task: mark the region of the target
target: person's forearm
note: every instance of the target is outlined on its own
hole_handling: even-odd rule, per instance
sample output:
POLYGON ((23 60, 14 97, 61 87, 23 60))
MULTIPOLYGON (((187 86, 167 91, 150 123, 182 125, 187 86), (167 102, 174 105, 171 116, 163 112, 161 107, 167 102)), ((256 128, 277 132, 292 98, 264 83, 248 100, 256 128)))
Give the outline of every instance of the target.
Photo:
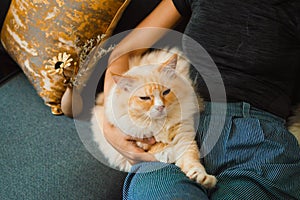
POLYGON ((151 14, 144 19, 134 30, 119 43, 111 54, 108 62, 108 66, 105 79, 104 90, 104 96, 107 96, 108 92, 114 83, 111 76, 111 72, 118 74, 122 74, 128 70, 128 61, 129 57, 134 55, 138 55, 144 52, 149 48, 163 36, 169 28, 172 28, 179 20, 181 16, 173 4, 172 0, 163 0, 154 10, 151 14))
POLYGON ((117 59, 116 59, 111 63, 110 64, 107 68, 105 76, 104 93, 105 98, 107 96, 110 89, 113 86, 114 82, 112 78, 111 72, 112 73, 117 74, 121 74, 125 73, 128 69, 128 62, 129 54, 124 54, 126 55, 121 56, 117 59))
POLYGON ((112 53, 109 59, 109 64, 115 61, 114 60, 119 58, 120 55, 128 54, 129 55, 138 54, 142 53, 149 48, 156 42, 165 34, 167 30, 174 27, 176 23, 180 20, 181 16, 173 4, 172 0, 163 0, 147 17, 120 42, 112 53))

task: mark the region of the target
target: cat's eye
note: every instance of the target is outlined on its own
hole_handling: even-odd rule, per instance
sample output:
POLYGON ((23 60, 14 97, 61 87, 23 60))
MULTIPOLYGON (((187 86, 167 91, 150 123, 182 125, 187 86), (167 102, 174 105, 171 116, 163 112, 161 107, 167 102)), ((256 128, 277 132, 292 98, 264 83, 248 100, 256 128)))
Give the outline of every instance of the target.
POLYGON ((139 97, 141 100, 150 100, 152 99, 148 96, 143 96, 139 97))
POLYGON ((164 96, 170 93, 170 91, 172 90, 168 89, 166 90, 162 93, 164 96))

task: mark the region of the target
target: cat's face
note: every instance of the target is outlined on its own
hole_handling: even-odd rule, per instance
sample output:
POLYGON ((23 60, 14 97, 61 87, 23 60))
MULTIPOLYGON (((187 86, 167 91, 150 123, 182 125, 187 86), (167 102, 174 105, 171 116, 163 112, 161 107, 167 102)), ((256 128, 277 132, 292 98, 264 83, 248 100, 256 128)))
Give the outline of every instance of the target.
POLYGON ((119 89, 118 88, 119 93, 123 93, 124 101, 127 101, 127 105, 128 113, 131 119, 136 122, 141 121, 145 125, 149 125, 153 119, 162 119, 167 117, 168 113, 174 106, 178 104, 178 101, 174 93, 172 88, 176 82, 177 75, 176 74, 175 69, 177 62, 177 55, 174 55, 168 60, 160 65, 146 66, 139 66, 134 69, 131 69, 131 74, 121 75, 114 74, 113 77, 119 89))
POLYGON ((130 115, 133 120, 142 119, 140 118, 147 119, 162 119, 166 117, 168 113, 178 102, 176 97, 171 88, 167 88, 167 87, 158 83, 148 83, 143 85, 134 91, 131 95, 128 102, 129 108, 128 110, 130 115))

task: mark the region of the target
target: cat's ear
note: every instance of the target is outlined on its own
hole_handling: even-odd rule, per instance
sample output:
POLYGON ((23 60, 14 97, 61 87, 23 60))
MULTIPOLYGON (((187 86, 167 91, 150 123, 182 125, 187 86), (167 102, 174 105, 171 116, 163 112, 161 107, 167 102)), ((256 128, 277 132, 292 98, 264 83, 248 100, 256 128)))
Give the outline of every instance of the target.
POLYGON ((134 84, 136 81, 136 79, 129 76, 119 75, 120 74, 111 73, 112 78, 119 88, 127 92, 131 91, 133 88, 134 84))
POLYGON ((172 55, 166 62, 165 62, 160 66, 158 70, 160 71, 158 72, 165 73, 163 74, 167 76, 166 77, 170 78, 174 78, 176 77, 175 68, 176 70, 177 61, 178 57, 177 54, 172 55))
POLYGON ((175 54, 171 56, 163 65, 165 65, 165 67, 169 67, 175 70, 177 64, 178 56, 179 55, 175 54))

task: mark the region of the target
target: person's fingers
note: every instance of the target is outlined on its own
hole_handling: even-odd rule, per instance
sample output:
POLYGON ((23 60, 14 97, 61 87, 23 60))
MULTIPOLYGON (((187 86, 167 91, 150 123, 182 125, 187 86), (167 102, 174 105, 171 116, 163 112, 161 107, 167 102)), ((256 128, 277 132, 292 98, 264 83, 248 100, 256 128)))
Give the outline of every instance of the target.
POLYGON ((105 137, 110 144, 121 154, 127 158, 130 162, 130 163, 135 164, 144 161, 157 161, 154 156, 154 155, 151 154, 146 152, 136 144, 137 141, 142 142, 148 144, 155 144, 156 141, 153 137, 149 138, 137 138, 126 135, 119 129, 111 124, 107 123, 108 124, 104 124, 104 133, 105 137))
MULTIPOLYGON (((106 122, 105 124, 104 122, 104 133, 105 137, 109 139, 113 139, 113 134, 110 133, 115 133, 115 135, 117 134, 120 138, 121 136, 124 137, 126 140, 131 141, 138 141, 144 143, 149 144, 151 145, 156 143, 156 141, 154 137, 146 138, 142 138, 134 137, 129 135, 125 135, 122 131, 111 124, 106 122)), ((120 139, 121 141, 121 138, 120 139)))
POLYGON ((153 154, 148 153, 144 152, 141 148, 137 147, 133 148, 128 148, 130 149, 128 152, 128 149, 124 151, 125 150, 121 150, 122 155, 126 157, 129 162, 133 165, 142 162, 150 162, 157 161, 153 154))
POLYGON ((141 148, 136 145, 136 141, 130 140, 128 141, 126 140, 122 142, 122 145, 119 145, 115 146, 115 149, 128 159, 131 164, 135 164, 141 162, 146 162, 157 161, 154 155, 146 152, 141 148))
POLYGON ((140 138, 129 136, 127 136, 126 139, 132 141, 137 141, 151 145, 152 145, 156 143, 156 141, 154 137, 146 138, 140 138))
POLYGON ((152 145, 156 143, 156 141, 154 137, 149 137, 151 138, 145 138, 140 141, 141 142, 152 145))

